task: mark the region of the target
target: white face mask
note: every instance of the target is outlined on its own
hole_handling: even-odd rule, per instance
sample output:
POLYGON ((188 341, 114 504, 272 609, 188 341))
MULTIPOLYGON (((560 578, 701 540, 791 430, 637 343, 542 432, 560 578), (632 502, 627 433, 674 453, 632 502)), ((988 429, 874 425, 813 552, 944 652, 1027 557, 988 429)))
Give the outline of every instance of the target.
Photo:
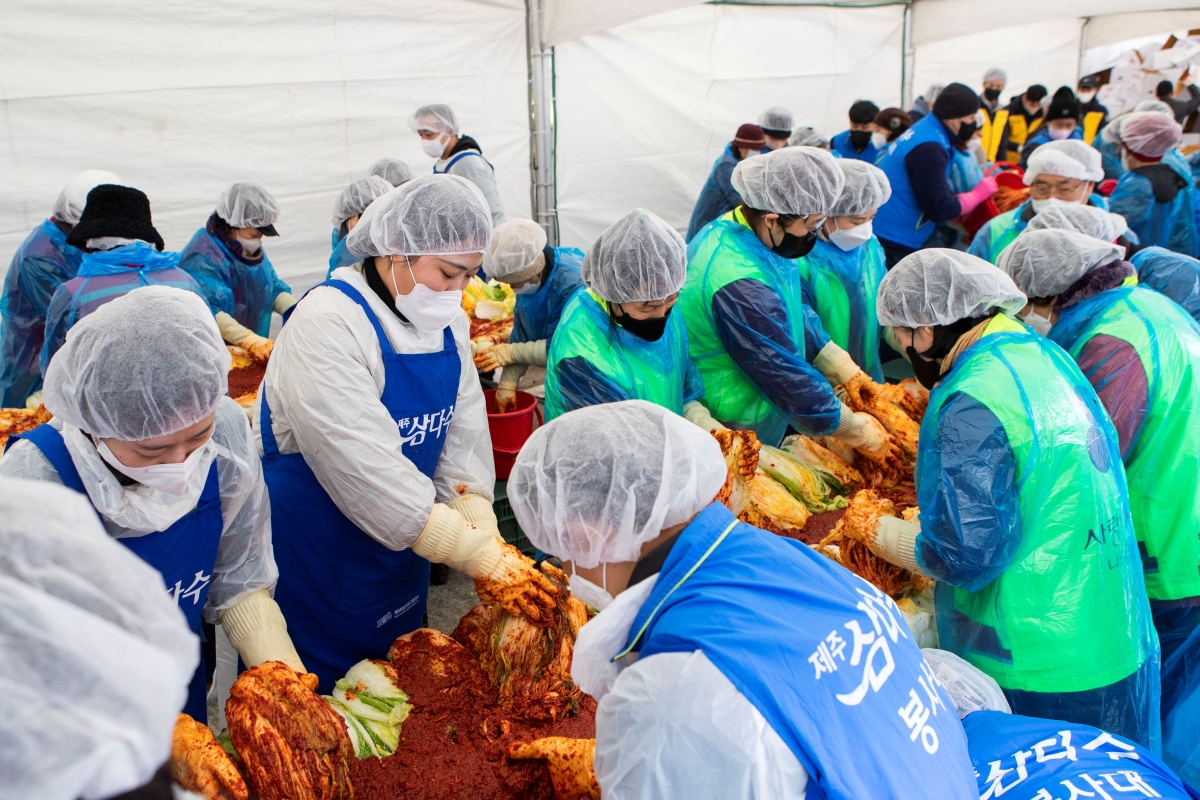
POLYGON ((436 159, 440 159, 444 153, 448 138, 447 136, 442 136, 432 139, 421 139, 421 147, 424 153, 428 156, 436 159))
POLYGON ((873 235, 872 220, 848 229, 836 229, 828 235, 829 241, 842 250, 848 252, 867 242, 873 235))
POLYGON ((606 563, 602 568, 602 576, 605 586, 599 586, 576 574, 572 563, 572 573, 569 580, 568 588, 580 601, 602 612, 615 598, 606 590, 606 563))
POLYGON ((1074 129, 1068 129, 1049 127, 1048 132, 1051 139, 1057 141, 1066 140, 1074 133, 1074 129))
POLYGON ((178 496, 185 494, 189 487, 192 477, 201 464, 207 448, 203 445, 191 453, 183 462, 168 464, 156 464, 145 467, 130 467, 121 462, 112 452, 104 440, 99 440, 97 450, 102 458, 115 469, 128 477, 149 488, 160 491, 167 495, 178 496))
POLYGON ((1096 94, 1096 90, 1089 90, 1087 91, 1081 91, 1076 94, 1081 102, 1082 103, 1088 103, 1094 98, 1096 94))
POLYGON ((874 132, 871 137, 871 144, 877 149, 884 149, 888 144, 886 135, 879 132, 874 132))
POLYGON ((1053 324, 1049 318, 1031 310, 1024 318, 1023 321, 1037 332, 1043 336, 1048 336, 1053 324))
POLYGON ((258 252, 261 248, 261 238, 255 238, 253 239, 237 237, 237 241, 245 254, 253 254, 258 252))
MULTIPOLYGON (((406 295, 397 294, 394 301, 396 309, 419 330, 425 332, 439 332, 449 325, 462 312, 462 290, 455 290, 438 292, 416 281, 406 255, 405 260, 415 285, 412 291, 406 295)), ((394 264, 391 266, 393 285, 395 285, 394 264)))
POLYGON ((1043 199, 1042 200, 1034 199, 1030 201, 1035 213, 1040 213, 1049 208, 1056 206, 1062 206, 1079 204, 1082 201, 1067 201, 1054 197, 1043 199))
POLYGON ((513 290, 515 295, 531 295, 536 293, 540 287, 539 283, 528 282, 519 288, 513 290))

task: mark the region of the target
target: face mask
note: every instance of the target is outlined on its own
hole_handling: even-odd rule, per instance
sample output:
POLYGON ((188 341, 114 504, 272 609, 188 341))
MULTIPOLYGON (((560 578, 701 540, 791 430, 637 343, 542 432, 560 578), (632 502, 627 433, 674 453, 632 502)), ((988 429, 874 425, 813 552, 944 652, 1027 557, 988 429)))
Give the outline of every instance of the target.
POLYGON ((871 140, 871 132, 864 130, 851 130, 849 133, 849 140, 852 146, 855 150, 860 152, 865 149, 871 140))
POLYGON ((446 142, 442 140, 446 137, 439 137, 429 140, 421 139, 421 148, 426 155, 432 158, 440 159, 445 150, 446 142))
POLYGON ((1057 141, 1066 140, 1074 133, 1074 129, 1065 129, 1050 127, 1048 133, 1049 137, 1053 140, 1057 141))
POLYGON ((113 454, 104 441, 100 440, 97 445, 97 450, 102 458, 115 469, 128 477, 149 488, 158 490, 166 494, 176 496, 184 494, 189 486, 189 480, 200 464, 206 449, 203 445, 194 451, 183 462, 170 464, 157 464, 145 467, 131 467, 124 464, 113 454))
POLYGON ((985 88, 983 93, 986 99, 990 102, 996 102, 1001 94, 1001 90, 993 88, 985 88))
POLYGON ((958 135, 960 142, 964 144, 970 141, 977 128, 977 124, 974 120, 970 122, 962 123, 959 129, 958 135))
MULTIPOLYGON (((397 294, 394 300, 395 308, 420 331, 431 333, 442 331, 446 327, 462 312, 462 290, 456 290, 437 292, 416 281, 406 256, 406 262, 415 285, 412 291, 406 295, 397 294)), ((392 279, 395 286, 394 265, 392 265, 392 279)))
POLYGON ((940 379, 942 366, 935 361, 926 359, 918 353, 913 346, 909 345, 905 350, 908 356, 915 375, 920 384, 928 390, 932 390, 940 379))
POLYGON ((873 222, 869 221, 849 229, 837 229, 828 234, 829 241, 842 250, 848 252, 856 248, 869 240, 873 234, 873 222))
POLYGON ((237 241, 244 253, 249 254, 257 253, 261 248, 261 239, 250 239, 237 237, 237 241))
POLYGON ((882 149, 886 147, 888 143, 886 135, 879 132, 876 132, 871 135, 870 143, 877 149, 882 149))
POLYGON ((1053 324, 1049 318, 1031 310, 1025 317, 1023 321, 1037 332, 1043 336, 1048 336, 1053 324))
POLYGON ((1090 90, 1086 91, 1081 91, 1077 93, 1079 100, 1083 103, 1087 103, 1091 101, 1095 96, 1097 92, 1094 90, 1090 90))
POLYGON ((1058 206, 1074 205, 1079 203, 1079 201, 1065 201, 1058 198, 1053 197, 1040 200, 1034 198, 1030 201, 1035 213, 1039 213, 1051 207, 1058 206))
POLYGON ((815 230, 802 237, 792 234, 785 231, 782 240, 779 244, 772 247, 772 251, 784 258, 793 259, 805 256, 814 248, 817 239, 815 230))
POLYGON ((536 293, 540 288, 540 283, 527 282, 519 288, 513 290, 515 295, 531 295, 536 293))
POLYGON ((602 573, 605 587, 598 586, 575 573, 572 563, 572 574, 569 580, 568 588, 580 601, 602 612, 615 598, 606 590, 606 564, 602 573))
POLYGON ((670 315, 671 308, 662 318, 636 319, 630 316, 613 314, 614 321, 624 329, 645 341, 656 342, 663 336, 668 319, 670 315))

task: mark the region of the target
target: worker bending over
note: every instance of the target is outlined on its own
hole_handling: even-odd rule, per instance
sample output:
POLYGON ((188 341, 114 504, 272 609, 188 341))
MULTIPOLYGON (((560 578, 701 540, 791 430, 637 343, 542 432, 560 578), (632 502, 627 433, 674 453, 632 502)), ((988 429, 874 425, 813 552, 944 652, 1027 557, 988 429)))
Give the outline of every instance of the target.
POLYGON ((1122 163, 1127 171, 1121 176, 1110 198, 1111 210, 1124 216, 1141 245, 1163 247, 1190 257, 1200 257, 1200 232, 1197 227, 1200 213, 1200 193, 1195 187, 1190 169, 1174 153, 1182 138, 1182 127, 1167 115, 1153 112, 1139 112, 1121 120, 1118 132, 1122 150, 1122 163))
POLYGON ((357 224, 366 208, 375 200, 395 188, 382 177, 372 175, 354 181, 343 190, 336 201, 333 216, 332 248, 326 280, 337 267, 350 266, 362 260, 348 251, 347 244, 348 234, 357 224))

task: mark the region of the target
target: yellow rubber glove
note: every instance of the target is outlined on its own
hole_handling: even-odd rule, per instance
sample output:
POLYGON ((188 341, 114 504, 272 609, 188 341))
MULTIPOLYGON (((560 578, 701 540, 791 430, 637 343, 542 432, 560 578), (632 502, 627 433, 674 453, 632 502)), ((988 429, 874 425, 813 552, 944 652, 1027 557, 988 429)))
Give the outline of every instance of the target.
POLYGON ((841 408, 842 416, 837 430, 832 434, 834 438, 852 447, 863 456, 885 468, 894 469, 899 467, 903 460, 903 450, 900 445, 875 417, 862 412, 854 412, 843 404, 841 408))
POLYGON ((495 396, 499 412, 504 413, 516 410, 516 398, 517 384, 514 382, 506 382, 503 379, 496 389, 495 396))
POLYGON ((494 535, 499 535, 498 528, 498 523, 493 506, 486 498, 477 494, 469 493, 461 496, 447 504, 449 508, 460 513, 467 523, 494 535))
POLYGON ((863 372, 847 352, 831 340, 822 349, 813 360, 813 367, 825 375, 832 385, 844 384, 857 375, 863 372))
POLYGON ((267 661, 280 661, 299 673, 307 672, 287 632, 287 624, 278 605, 266 590, 262 589, 248 595, 232 607, 219 612, 220 621, 231 643, 248 667, 256 666, 267 661))
POLYGON ((273 306, 273 310, 277 313, 282 315, 298 301, 290 292, 285 291, 276 296, 273 306))
POLYGON ((267 363, 273 346, 273 341, 258 335, 238 322, 230 315, 225 312, 218 312, 214 315, 224 341, 243 348, 254 358, 261 363, 267 363))
POLYGON ((868 545, 875 554, 887 561, 919 575, 925 575, 915 560, 915 542, 920 530, 920 521, 911 521, 896 517, 882 516, 876 523, 874 543, 868 545))
POLYGON ((684 405, 684 416, 687 420, 709 432, 720 430, 727 430, 727 428, 713 418, 708 410, 703 404, 698 401, 690 401, 684 405))

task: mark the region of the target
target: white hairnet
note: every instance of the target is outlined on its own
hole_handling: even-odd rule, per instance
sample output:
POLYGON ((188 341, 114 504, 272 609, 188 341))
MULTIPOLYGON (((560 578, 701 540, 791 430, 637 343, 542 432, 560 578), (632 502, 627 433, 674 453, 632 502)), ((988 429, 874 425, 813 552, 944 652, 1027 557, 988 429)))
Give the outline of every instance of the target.
POLYGON ((957 250, 932 248, 917 251, 905 257, 890 270, 879 286, 877 297, 877 314, 881 325, 912 328, 927 326, 949 325, 962 319, 983 316, 994 308, 1011 315, 1021 310, 1028 301, 1008 275, 978 257, 957 250))
POLYGON ((1023 180, 1026 186, 1031 185, 1036 177, 1043 174, 1096 182, 1103 180, 1104 176, 1101 154, 1097 150, 1081 140, 1062 140, 1049 142, 1038 147, 1029 158, 1023 180))
POLYGON ((588 251, 581 267, 581 277, 584 283, 606 301, 618 303, 660 301, 679 291, 685 281, 687 264, 686 244, 678 232, 652 212, 637 207, 604 231, 588 251))
POLYGON ((1057 229, 1075 231, 1099 239, 1112 242, 1128 230, 1127 222, 1123 216, 1083 203, 1074 203, 1052 206, 1036 214, 1026 227, 1026 231, 1057 229))
POLYGON ((200 297, 189 291, 166 286, 141 287, 104 305, 79 321, 70 331, 66 341, 51 361, 45 377, 44 402, 50 413, 96 437, 135 441, 165 436, 191 426, 213 413, 226 392, 231 357, 210 310, 200 297))
POLYGON ((491 240, 492 222, 489 207, 480 190, 468 180, 452 174, 437 174, 417 178, 395 188, 372 203, 364 212, 359 222, 347 237, 347 246, 351 253, 360 258, 388 255, 453 255, 486 252, 491 240))
POLYGON ((57 220, 72 225, 77 224, 86 204, 88 193, 97 186, 109 184, 122 185, 121 179, 114 173, 103 170, 85 170, 78 173, 71 178, 58 197, 53 207, 52 216, 57 220))
POLYGON ((173 726, 199 659, 199 643, 165 588, 161 574, 121 544, 107 537, 85 496, 53 483, 0 477, 0 717, 3 721, 0 743, 0 796, 46 800, 94 800, 111 797, 145 784, 170 755, 173 726))
POLYGON ((454 135, 459 133, 458 123, 452 110, 447 104, 432 104, 419 107, 409 120, 411 129, 415 131, 425 130, 454 135))
POLYGON ((728 472, 718 444, 710 434, 663 407, 639 399, 588 407, 570 412, 536 430, 518 455, 507 486, 508 497, 520 526, 535 547, 587 569, 606 563, 637 561, 643 545, 659 536, 664 529, 685 522, 713 501, 728 472))
POLYGON ((974 711, 988 710, 1012 713, 1006 698, 995 680, 960 657, 948 651, 924 647, 921 652, 938 681, 950 697, 961 720, 974 711))
POLYGON ((1162 114, 1174 118, 1174 110, 1167 104, 1158 100, 1148 100, 1137 104, 1131 111, 1117 117, 1108 123, 1100 132, 1101 138, 1110 143, 1120 143, 1120 130, 1122 123, 1134 113, 1149 112, 1162 114))
POLYGON ((266 189, 256 184, 246 183, 234 183, 218 198, 216 209, 217 216, 234 228, 260 228, 272 225, 279 219, 279 209, 275 199, 266 189))
POLYGON ((374 163, 369 170, 368 175, 384 178, 393 188, 413 179, 414 175, 411 169, 405 162, 395 159, 385 157, 374 163))
POLYGON ((845 179, 836 159, 827 151, 813 147, 787 147, 765 154, 755 155, 738 163, 733 170, 731 183, 748 207, 784 215, 803 216, 826 214, 836 201, 842 189, 845 179))
POLYGON ((797 128, 793 129, 793 133, 789 139, 789 147, 815 147, 828 150, 831 141, 814 128, 806 126, 797 128))
POLYGON ((344 189, 337 199, 331 223, 338 228, 352 216, 360 216, 373 201, 387 193, 395 187, 382 177, 372 175, 364 178, 357 179, 344 189))
POLYGON ((983 76, 982 82, 985 83, 992 81, 997 80, 1007 83, 1007 75, 1005 71, 998 67, 992 67, 985 72, 983 76))
POLYGON ((1070 230, 1049 229, 1033 231, 1027 230, 1002 251, 997 260, 997 267, 1012 277, 1017 286, 1030 298, 1046 298, 1059 295, 1092 269, 1124 258, 1124 247, 1070 230))
POLYGON ((1156 112, 1137 112, 1124 119, 1120 127, 1119 134, 1122 143, 1134 154, 1154 158, 1161 157, 1179 145, 1182 138, 1182 129, 1175 119, 1156 112))
POLYGON ((889 179, 883 171, 872 164, 856 159, 841 159, 836 161, 844 174, 845 182, 841 193, 829 212, 829 216, 833 217, 862 215, 878 208, 888 201, 892 193, 889 179))
POLYGON ((758 119, 759 126, 765 130, 784 131, 791 133, 793 125, 793 117, 791 112, 784 108, 776 106, 769 108, 760 115, 758 119))
POLYGON ((542 226, 529 219, 511 219, 495 227, 490 245, 484 257, 483 268, 488 277, 501 281, 528 269, 543 252, 548 240, 547 235, 542 226))

